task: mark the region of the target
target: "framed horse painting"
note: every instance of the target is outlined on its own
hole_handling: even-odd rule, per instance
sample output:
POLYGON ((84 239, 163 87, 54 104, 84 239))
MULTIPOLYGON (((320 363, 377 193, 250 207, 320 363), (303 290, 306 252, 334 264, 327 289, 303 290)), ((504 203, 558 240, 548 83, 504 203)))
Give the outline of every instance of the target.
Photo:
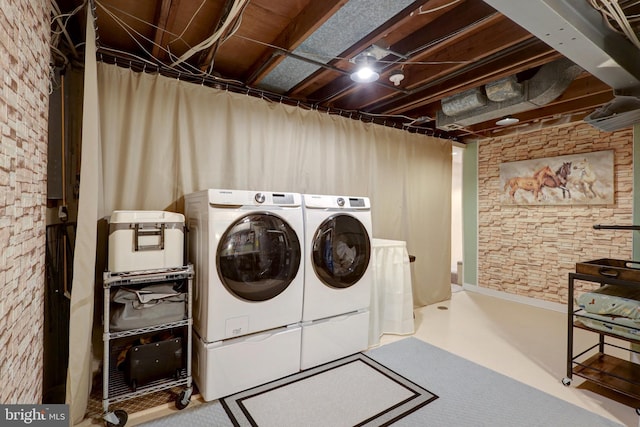
POLYGON ((613 150, 595 152, 501 163, 500 168, 500 202, 504 205, 598 205, 614 203, 614 154, 613 150))

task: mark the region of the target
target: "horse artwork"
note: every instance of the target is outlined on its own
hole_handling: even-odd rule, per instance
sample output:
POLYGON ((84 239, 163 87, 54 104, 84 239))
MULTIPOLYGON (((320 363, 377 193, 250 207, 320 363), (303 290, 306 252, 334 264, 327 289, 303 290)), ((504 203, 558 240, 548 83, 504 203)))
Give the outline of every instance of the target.
POLYGON ((591 166, 588 160, 585 158, 574 164, 574 174, 571 178, 571 184, 584 194, 586 197, 590 198, 601 197, 594 188, 594 185, 598 179, 591 166))
POLYGON ((534 177, 540 180, 541 184, 541 188, 544 186, 552 188, 558 188, 562 190, 562 195, 563 199, 566 197, 571 198, 571 194, 569 189, 567 186, 569 176, 571 172, 571 166, 572 162, 563 162, 561 166, 557 169, 555 173, 552 172, 550 167, 546 166, 534 173, 534 177))
POLYGON ((502 192, 500 196, 500 202, 504 205, 604 204, 613 204, 613 150, 605 151, 536 159, 504 163, 500 164, 500 179, 502 192))
POLYGON ((514 199, 515 193, 519 190, 529 191, 533 193, 534 199, 537 201, 540 190, 541 185, 539 180, 534 177, 514 177, 508 180, 504 188, 506 192, 509 187, 509 194, 513 200, 514 199))

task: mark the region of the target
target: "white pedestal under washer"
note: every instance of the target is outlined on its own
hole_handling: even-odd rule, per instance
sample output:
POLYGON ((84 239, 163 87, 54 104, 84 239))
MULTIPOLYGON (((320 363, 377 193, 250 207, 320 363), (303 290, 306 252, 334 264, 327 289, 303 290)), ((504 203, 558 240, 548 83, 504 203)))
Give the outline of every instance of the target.
POLYGON ((301 322, 304 278, 303 243, 304 228, 301 195, 296 193, 211 189, 185 195, 185 209, 189 246, 189 257, 195 268, 194 287, 194 330, 196 334, 194 357, 194 378, 204 399, 209 401, 300 371, 299 357, 301 345, 301 322))
POLYGON ((367 349, 368 345, 369 310, 372 279, 370 266, 372 226, 370 202, 367 197, 330 196, 326 195, 303 195, 305 230, 305 273, 302 332, 301 369, 306 369, 367 349))

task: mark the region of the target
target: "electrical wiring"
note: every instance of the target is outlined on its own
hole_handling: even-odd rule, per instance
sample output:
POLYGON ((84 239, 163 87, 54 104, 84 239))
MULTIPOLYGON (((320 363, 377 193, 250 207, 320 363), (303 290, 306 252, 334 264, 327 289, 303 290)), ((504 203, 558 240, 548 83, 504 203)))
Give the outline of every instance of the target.
POLYGON ((188 29, 191 25, 196 16, 198 15, 203 6, 206 2, 208 0, 202 0, 199 7, 196 10, 192 15, 182 32, 178 35, 176 39, 171 41, 169 44, 174 42, 178 40, 182 40, 182 38, 188 29))
POLYGON ((211 60, 209 65, 207 68, 207 73, 212 73, 215 62, 215 56, 219 47, 232 37, 237 32, 240 27, 242 22, 245 9, 249 2, 247 2, 238 16, 238 19, 235 20, 234 25, 227 35, 223 37, 220 41, 215 47, 215 48, 211 54, 211 60))
MULTIPOLYGON (((125 22, 118 16, 109 10, 97 0, 95 4, 99 7, 120 26, 147 56, 155 59, 153 54, 141 43, 136 36, 157 47, 166 53, 171 59, 172 55, 170 50, 156 43, 152 40, 139 32, 125 22)), ((180 65, 179 72, 193 74, 199 76, 204 74, 201 70, 187 63, 180 65)), ((156 59, 156 60, 160 65, 162 63, 156 59)))
POLYGON ((452 38, 456 37, 460 34, 466 32, 474 27, 483 23, 488 20, 493 19, 494 15, 489 15, 485 17, 477 20, 447 35, 433 40, 406 53, 406 57, 407 56, 411 57, 420 52, 428 49, 434 46, 444 42, 452 38))
MULTIPOLYGON (((117 12, 145 25, 161 31, 170 35, 177 39, 181 40, 183 42, 189 47, 188 43, 180 38, 180 35, 177 34, 170 31, 165 28, 162 28, 150 22, 140 18, 138 16, 131 14, 124 10, 116 7, 111 4, 107 5, 102 4, 101 0, 94 0, 95 4, 105 10, 109 9, 117 12)), ((114 16, 116 14, 109 13, 110 16, 114 16)))
POLYGON ((97 50, 98 56, 103 52, 105 53, 112 52, 115 59, 117 55, 118 56, 124 57, 133 61, 139 62, 156 68, 160 68, 161 64, 157 62, 151 61, 129 52, 116 49, 104 46, 100 46, 97 50))
MULTIPOLYGON (((153 24, 112 6, 108 7, 98 0, 95 0, 95 4, 108 15, 123 29, 148 57, 153 58, 153 54, 137 39, 139 38, 165 52, 171 62, 169 66, 175 68, 184 73, 190 73, 196 76, 207 75, 213 71, 214 59, 208 66, 205 72, 185 61, 189 57, 205 48, 203 44, 191 47, 181 38, 182 34, 169 33, 165 28, 161 29, 174 37, 171 43, 181 39, 190 49, 184 54, 178 57, 172 52, 169 45, 165 47, 146 37, 129 25, 114 12, 115 11, 157 29, 161 28, 153 24)), ((242 13, 248 4, 248 0, 240 2, 235 2, 234 7, 223 24, 219 29, 225 28, 232 21, 231 16, 237 16, 229 33, 219 40, 221 44, 234 37, 276 49, 285 53, 289 51, 267 43, 244 36, 236 34, 242 19, 242 13)), ((413 65, 467 64, 471 61, 391 61, 379 60, 380 64, 396 64, 400 66, 413 65)), ((309 52, 299 52, 310 59, 315 58, 326 63, 332 60, 348 60, 350 58, 336 57, 309 52)), ((422 46, 414 50, 412 54, 428 47, 437 42, 435 41, 428 45, 422 46)), ((195 16, 204 4, 202 2, 191 19, 191 23, 195 16)), ((208 40, 212 40, 211 36, 208 40)))
MULTIPOLYGON (((429 65, 452 64, 467 64, 473 61, 399 61, 377 60, 376 63, 387 64, 410 65, 429 65)), ((297 55, 303 56, 316 61, 327 63, 333 60, 339 60, 350 61, 352 58, 325 55, 303 51, 296 51, 297 55)), ((252 42, 287 53, 294 53, 288 50, 269 43, 260 41, 241 35, 236 35, 235 37, 252 42)))
MULTIPOLYGON (((188 74, 195 77, 202 77, 211 73, 211 68, 205 72, 187 62, 182 61, 170 50, 170 44, 165 47, 157 43, 138 31, 112 11, 116 11, 121 14, 129 17, 154 28, 164 31, 174 37, 173 42, 180 40, 192 49, 186 41, 182 40, 180 35, 168 31, 119 9, 111 6, 108 7, 98 0, 95 0, 96 5, 126 32, 131 39, 136 43, 142 52, 150 58, 154 58, 155 61, 163 66, 174 69, 180 73, 188 74), (139 39, 143 40, 148 44, 156 47, 165 53, 171 62, 171 64, 164 64, 153 56, 147 47, 140 42, 139 39)), ((202 3, 198 9, 200 10, 202 3)))
POLYGON ((236 19, 237 15, 243 11, 245 4, 247 4, 249 0, 239 0, 234 2, 228 15, 220 27, 209 37, 190 49, 178 58, 179 59, 170 65, 175 66, 185 61, 197 53, 212 46, 224 33, 228 26, 236 19))
MULTIPOLYGON (((404 115, 393 115, 370 113, 353 110, 345 110, 337 108, 323 107, 316 103, 303 101, 280 94, 257 88, 248 87, 239 81, 212 76, 203 76, 198 79, 203 85, 206 81, 208 86, 221 90, 225 90, 259 98, 267 102, 293 106, 311 111, 317 111, 356 120, 373 122, 387 127, 400 127, 406 130, 423 133, 429 135, 436 136, 433 129, 415 125, 416 122, 423 121, 424 117, 416 118, 404 115), (388 124, 387 121, 394 119, 405 119, 410 123, 399 123, 395 121, 388 124)), ((144 70, 146 63, 157 69, 163 75, 180 79, 186 77, 197 77, 192 74, 183 74, 165 65, 151 63, 139 57, 139 62, 135 66, 144 70)), ((117 65, 132 68, 133 64, 130 59, 113 56, 113 64, 117 65)), ((100 49, 106 54, 108 50, 133 57, 133 55, 113 49, 99 48, 100 62, 106 62, 100 49)))
POLYGON ((640 49, 640 41, 630 24, 628 18, 619 4, 618 0, 589 0, 589 3, 602 14, 610 28, 626 36, 636 47, 640 49), (611 21, 615 22, 619 26, 617 27, 611 24, 611 21))
POLYGON ((173 68, 166 64, 156 61, 151 61, 129 52, 103 46, 98 48, 98 54, 100 58, 100 62, 105 62, 103 55, 113 58, 114 64, 119 65, 127 65, 131 69, 134 62, 139 69, 146 70, 147 65, 151 68, 155 69, 162 74, 169 76, 173 74, 174 77, 185 77, 192 80, 203 81, 206 79, 227 84, 231 84, 245 88, 244 83, 238 80, 225 78, 204 73, 200 71, 196 73, 179 69, 173 68))
POLYGON ((74 58, 78 58, 79 56, 70 36, 67 29, 68 20, 85 7, 87 0, 85 0, 73 10, 68 13, 62 14, 55 0, 50 0, 51 10, 57 13, 51 18, 52 36, 51 44, 56 47, 59 43, 59 36, 64 35, 68 43, 68 45, 74 58), (57 31, 53 30, 55 22, 60 29, 57 31))
MULTIPOLYGON (((103 55, 112 58, 115 65, 145 72, 155 70, 160 74, 193 83, 200 83, 212 87, 258 97, 265 101, 275 103, 277 102, 310 110, 322 111, 328 114, 351 118, 355 116, 358 120, 407 129, 413 132, 431 134, 435 132, 431 127, 421 126, 416 123, 425 122, 424 117, 412 117, 404 115, 388 115, 321 107, 316 101, 310 100, 302 101, 263 89, 249 87, 243 82, 214 75, 212 71, 215 57, 215 51, 207 53, 212 60, 205 71, 187 61, 192 56, 216 44, 216 48, 233 37, 268 46, 282 51, 284 49, 237 34, 241 25, 243 14, 250 0, 235 1, 227 15, 212 35, 197 45, 192 47, 182 38, 185 33, 175 34, 110 5, 106 5, 102 0, 93 0, 93 4, 124 31, 139 48, 139 55, 97 44, 100 61, 104 62, 103 55), (169 35, 172 41, 164 47, 130 24, 132 19, 162 31, 169 35), (179 40, 186 44, 188 49, 185 53, 179 56, 172 51, 171 44, 179 40), (158 59, 152 52, 152 47, 166 54, 165 60, 158 59)), ((454 63, 466 64, 471 61, 379 61, 383 64, 399 64, 433 65, 454 63)), ((306 53, 310 56, 330 60, 347 58, 332 57, 306 53)), ((200 1, 199 6, 189 22, 193 22, 195 17, 205 3, 200 1)), ((94 22, 97 28, 99 22, 94 22)))
POLYGON ((86 6, 88 0, 83 0, 82 3, 70 12, 66 13, 62 13, 60 9, 55 0, 50 0, 50 5, 51 3, 52 8, 56 13, 56 15, 52 16, 51 21, 52 23, 63 18, 64 18, 63 26, 66 27, 68 23, 68 20, 76 14, 86 6))
POLYGON ((455 0, 451 2, 441 6, 426 10, 422 11, 422 6, 419 7, 418 12, 419 15, 432 13, 449 7, 455 4, 460 2, 462 0, 455 0))

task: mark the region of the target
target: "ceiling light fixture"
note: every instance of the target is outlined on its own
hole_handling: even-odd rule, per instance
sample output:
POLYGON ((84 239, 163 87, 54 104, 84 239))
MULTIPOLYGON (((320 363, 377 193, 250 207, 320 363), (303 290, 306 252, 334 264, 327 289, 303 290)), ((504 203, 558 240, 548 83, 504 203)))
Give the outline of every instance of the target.
POLYGON ((519 123, 519 119, 509 116, 507 116, 497 121, 495 124, 499 126, 505 126, 514 124, 519 123))
POLYGON ((389 74, 389 79, 395 86, 399 86, 401 82, 405 77, 403 72, 401 69, 397 69, 393 71, 392 71, 390 75, 389 74))
POLYGON ((376 81, 379 77, 379 73, 374 69, 374 65, 377 59, 374 55, 370 53, 364 52, 354 58, 353 62, 356 64, 357 68, 350 76, 353 81, 360 83, 370 83, 376 81))

